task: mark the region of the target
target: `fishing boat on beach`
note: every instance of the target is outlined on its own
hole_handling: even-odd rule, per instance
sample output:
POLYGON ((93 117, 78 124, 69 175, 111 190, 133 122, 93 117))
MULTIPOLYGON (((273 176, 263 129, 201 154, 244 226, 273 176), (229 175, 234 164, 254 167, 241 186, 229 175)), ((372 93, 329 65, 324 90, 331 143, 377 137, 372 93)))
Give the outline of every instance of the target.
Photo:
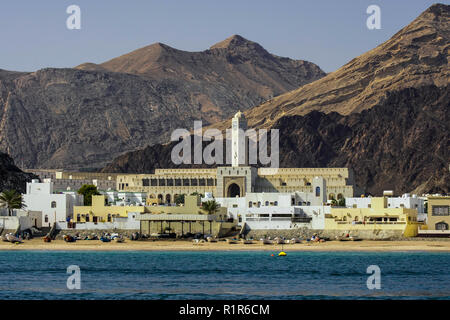
POLYGON ((21 243, 23 242, 21 238, 15 236, 11 233, 9 233, 5 235, 6 240, 12 243, 21 243))
POLYGON ((262 244, 266 245, 270 245, 273 244, 273 241, 269 239, 261 239, 262 244))
POLYGON ((227 238, 226 241, 228 244, 237 244, 237 241, 236 240, 227 238))

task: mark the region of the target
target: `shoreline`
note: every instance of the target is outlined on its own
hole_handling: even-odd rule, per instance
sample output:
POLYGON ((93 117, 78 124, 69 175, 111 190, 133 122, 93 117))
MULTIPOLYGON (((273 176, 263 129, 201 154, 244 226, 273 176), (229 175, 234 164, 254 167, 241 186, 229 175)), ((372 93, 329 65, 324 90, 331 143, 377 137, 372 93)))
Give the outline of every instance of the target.
POLYGON ((450 241, 422 241, 418 240, 404 241, 383 241, 365 240, 353 242, 354 241, 330 241, 322 243, 305 243, 277 245, 279 244, 265 245, 256 240, 253 244, 231 244, 221 241, 214 243, 207 242, 199 244, 193 244, 192 242, 179 240, 175 241, 160 240, 156 241, 134 241, 128 240, 123 243, 116 243, 114 242, 104 243, 99 240, 79 240, 73 243, 67 243, 62 240, 54 240, 47 244, 40 239, 25 240, 24 243, 18 244, 4 242, 0 242, 0 251, 190 251, 194 252, 199 251, 258 251, 277 252, 281 251, 282 247, 284 252, 295 251, 326 251, 369 252, 402 252, 406 251, 411 252, 450 252, 450 241))

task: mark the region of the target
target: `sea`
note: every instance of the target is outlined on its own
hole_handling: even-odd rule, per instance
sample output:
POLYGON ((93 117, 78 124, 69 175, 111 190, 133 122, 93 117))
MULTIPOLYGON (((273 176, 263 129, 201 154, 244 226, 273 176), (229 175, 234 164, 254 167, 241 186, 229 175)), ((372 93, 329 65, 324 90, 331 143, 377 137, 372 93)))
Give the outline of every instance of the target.
POLYGON ((0 251, 0 299, 171 299, 193 299, 197 300, 210 299, 275 299, 292 300, 319 299, 450 299, 450 253, 406 252, 288 252, 286 256, 278 257, 278 252, 258 251, 210 251, 206 252, 146 251, 0 251))

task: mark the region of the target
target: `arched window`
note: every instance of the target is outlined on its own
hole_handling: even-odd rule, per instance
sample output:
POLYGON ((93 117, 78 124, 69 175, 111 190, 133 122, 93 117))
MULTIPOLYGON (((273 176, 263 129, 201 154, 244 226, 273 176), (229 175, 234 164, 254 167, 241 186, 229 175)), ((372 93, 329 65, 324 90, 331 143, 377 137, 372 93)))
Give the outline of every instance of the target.
POLYGON ((265 201, 265 206, 269 206, 269 201, 265 201))
POLYGON ((278 206, 278 201, 274 201, 274 206, 278 206))
POLYGON ((107 222, 111 222, 111 214, 108 214, 107 217, 107 222))
POLYGON ((89 214, 86 214, 85 221, 87 222, 91 221, 90 220, 89 214))
POLYGON ((440 222, 435 224, 435 229, 438 230, 448 230, 449 228, 448 224, 444 222, 440 222))
POLYGON ((261 207, 261 203, 262 202, 258 201, 257 206, 258 208, 261 207))
POLYGON ((316 187, 315 191, 315 195, 316 197, 320 197, 320 187, 316 187))
POLYGON ((44 218, 46 224, 47 222, 48 224, 48 215, 45 215, 45 220, 44 218))
POLYGON ((52 201, 51 204, 51 208, 56 208, 56 201, 52 201))
POLYGON ((248 208, 252 207, 252 201, 249 201, 248 207, 250 207, 248 208))

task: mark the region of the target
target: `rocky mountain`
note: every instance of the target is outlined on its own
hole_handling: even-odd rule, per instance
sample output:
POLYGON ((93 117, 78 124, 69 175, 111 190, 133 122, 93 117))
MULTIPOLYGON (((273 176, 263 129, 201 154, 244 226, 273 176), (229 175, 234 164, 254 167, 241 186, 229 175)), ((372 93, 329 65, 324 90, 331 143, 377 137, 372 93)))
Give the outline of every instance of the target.
MULTIPOLYGON (((258 106, 249 110, 245 114, 251 126, 260 127, 269 127, 281 117, 287 115, 303 115, 315 110, 327 113, 334 111, 344 115, 372 108, 383 100, 389 92, 410 88, 432 85, 443 87, 449 83, 450 75, 449 55, 450 45, 450 5, 436 4, 429 8, 391 38, 377 47, 355 58, 336 71, 328 74, 319 80, 269 100, 258 106)), ((224 128, 228 123, 224 122, 215 126, 224 128)))
MULTIPOLYGON (((379 195, 385 190, 394 190, 397 195, 406 192, 427 193, 450 193, 450 175, 449 171, 450 147, 450 87, 437 87, 433 85, 418 88, 410 88, 388 93, 387 97, 382 103, 362 112, 343 115, 336 112, 327 113, 313 111, 304 116, 296 115, 280 117, 272 127, 280 130, 280 167, 350 167, 354 169, 356 184, 372 194, 379 195)), ((168 144, 152 146, 120 156, 102 170, 106 172, 127 172, 146 173, 151 172, 156 168, 173 168, 180 167, 173 164, 170 157, 172 149, 176 142, 168 144)))
MULTIPOLYGON (((383 189, 393 189, 396 193, 407 192, 449 192, 450 136, 448 112, 449 108, 449 63, 450 25, 449 21, 450 5, 436 4, 427 9, 417 18, 387 41, 374 49, 352 60, 341 68, 318 80, 272 99, 245 112, 250 127, 280 128, 280 166, 285 167, 323 167, 348 166, 354 168, 357 185, 372 194, 380 194, 383 189)), ((173 144, 151 146, 139 151, 123 155, 114 160, 104 171, 147 172, 156 167, 174 167, 170 162, 170 151, 173 144)), ((229 119, 212 126, 222 129, 228 128, 231 123, 229 119)))
POLYGON ((22 193, 25 192, 26 186, 26 182, 36 178, 37 179, 38 177, 30 173, 26 173, 22 171, 17 167, 15 165, 11 157, 4 153, 0 152, 0 192, 11 189, 16 190, 22 193))
POLYGON ((237 36, 233 36, 201 52, 186 52, 158 43, 140 49, 98 65, 89 63, 73 68, 61 69, 49 68, 27 73, 23 73, 0 70, 0 150, 6 152, 26 167, 77 169, 100 168, 123 152, 135 150, 150 144, 167 141, 171 131, 177 128, 192 128, 194 120, 202 120, 206 125, 228 118, 239 109, 245 110, 258 104, 267 99, 323 77, 325 73, 317 66, 309 62, 279 57, 269 53, 258 44, 237 36))

